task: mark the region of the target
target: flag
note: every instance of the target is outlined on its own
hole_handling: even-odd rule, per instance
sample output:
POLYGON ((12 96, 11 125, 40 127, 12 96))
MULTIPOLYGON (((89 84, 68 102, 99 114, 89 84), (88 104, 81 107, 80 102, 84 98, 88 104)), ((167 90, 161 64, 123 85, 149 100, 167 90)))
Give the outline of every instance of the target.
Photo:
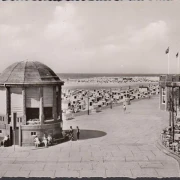
POLYGON ((165 52, 167 55, 169 52, 169 46, 165 52))
POLYGON ((176 55, 176 59, 178 57, 179 53, 177 53, 176 55))

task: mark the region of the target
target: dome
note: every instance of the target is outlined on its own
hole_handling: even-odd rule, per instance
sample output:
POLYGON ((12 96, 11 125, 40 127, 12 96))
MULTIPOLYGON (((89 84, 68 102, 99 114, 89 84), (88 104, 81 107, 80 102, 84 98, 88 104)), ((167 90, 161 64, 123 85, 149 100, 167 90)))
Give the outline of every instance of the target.
POLYGON ((55 73, 47 66, 37 61, 20 61, 22 62, 17 62, 13 64, 6 68, 0 76, 0 85, 5 85, 22 84, 56 84, 63 83, 55 73))

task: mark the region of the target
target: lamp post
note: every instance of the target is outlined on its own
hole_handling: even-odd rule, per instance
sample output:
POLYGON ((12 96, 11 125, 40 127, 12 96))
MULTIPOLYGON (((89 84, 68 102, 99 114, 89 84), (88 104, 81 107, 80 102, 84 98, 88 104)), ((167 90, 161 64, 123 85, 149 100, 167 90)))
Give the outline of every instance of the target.
POLYGON ((112 110, 112 90, 111 88, 110 90, 110 97, 111 103, 110 101, 111 105, 111 106, 110 106, 112 110))
POLYGON ((88 93, 87 95, 88 99, 88 115, 89 115, 89 89, 87 93, 88 93))

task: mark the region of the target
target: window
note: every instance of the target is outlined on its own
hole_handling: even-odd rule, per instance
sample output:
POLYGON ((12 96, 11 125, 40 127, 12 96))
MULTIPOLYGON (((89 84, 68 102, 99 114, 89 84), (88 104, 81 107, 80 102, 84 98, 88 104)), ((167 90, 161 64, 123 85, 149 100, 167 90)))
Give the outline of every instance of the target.
POLYGON ((0 121, 4 121, 4 116, 0 116, 0 121))
POLYGON ((31 132, 31 136, 35 136, 36 134, 36 132, 31 132))
POLYGON ((166 93, 165 88, 162 88, 162 104, 165 104, 166 102, 166 93))
POLYGON ((49 120, 53 119, 53 108, 51 107, 44 107, 44 120, 49 120))
MULTIPOLYGON (((162 88, 162 95, 166 95, 165 88, 162 88)), ((155 92, 155 89, 154 90, 155 92)))
POLYGON ((17 122, 22 123, 22 119, 23 118, 19 117, 17 118, 17 122))
POLYGON ((2 130, 0 130, 0 133, 2 133, 2 130))

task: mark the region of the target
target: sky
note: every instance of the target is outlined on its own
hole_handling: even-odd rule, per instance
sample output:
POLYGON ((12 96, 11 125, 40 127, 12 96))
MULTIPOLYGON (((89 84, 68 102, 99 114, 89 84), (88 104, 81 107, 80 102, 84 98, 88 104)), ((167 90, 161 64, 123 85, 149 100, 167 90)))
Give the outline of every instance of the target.
POLYGON ((170 73, 178 73, 176 53, 180 51, 180 9, 179 11, 180 3, 178 0, 170 1, 129 1, 92 2, 88 1, 76 2, 48 2, 18 1, 0 2, 0 73, 8 66, 15 62, 27 60, 32 61, 40 61, 48 66, 57 73, 168 73, 168 57, 165 51, 169 46, 170 50, 169 56, 170 68, 170 73))

